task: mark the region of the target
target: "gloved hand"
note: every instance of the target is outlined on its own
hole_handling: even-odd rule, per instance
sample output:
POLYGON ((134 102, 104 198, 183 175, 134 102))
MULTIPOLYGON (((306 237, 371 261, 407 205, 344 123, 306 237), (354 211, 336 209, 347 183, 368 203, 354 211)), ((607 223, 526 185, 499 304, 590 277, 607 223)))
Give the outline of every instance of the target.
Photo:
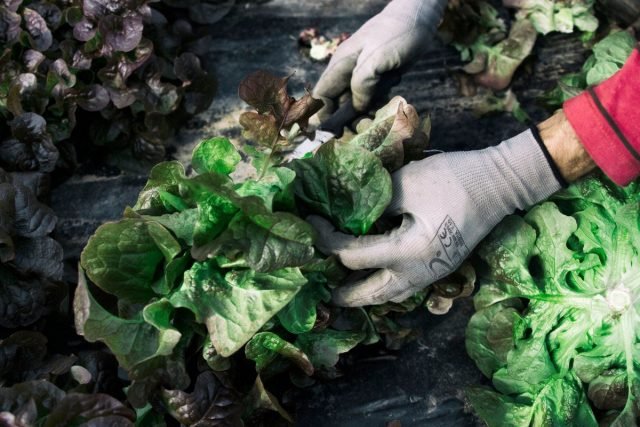
POLYGON ((476 246, 504 216, 543 200, 561 188, 562 178, 552 164, 541 142, 528 130, 494 147, 475 151, 443 153, 404 166, 393 175, 393 198, 386 215, 403 215, 402 226, 385 234, 354 237, 335 231, 332 225, 320 217, 312 217, 308 219, 317 230, 319 237, 316 245, 323 253, 336 255, 345 266, 351 269, 380 269, 364 280, 339 287, 334 291, 333 300, 336 305, 353 306, 379 304, 389 301, 400 302, 435 281, 453 272, 476 246))
POLYGON ((370 102, 381 74, 405 65, 422 52, 430 38, 435 32, 442 16, 447 0, 393 0, 380 13, 369 20, 338 48, 314 89, 313 96, 325 101, 325 106, 319 113, 320 119, 326 119, 337 107, 336 103, 338 98, 351 87, 354 108, 358 111, 364 111, 370 102))

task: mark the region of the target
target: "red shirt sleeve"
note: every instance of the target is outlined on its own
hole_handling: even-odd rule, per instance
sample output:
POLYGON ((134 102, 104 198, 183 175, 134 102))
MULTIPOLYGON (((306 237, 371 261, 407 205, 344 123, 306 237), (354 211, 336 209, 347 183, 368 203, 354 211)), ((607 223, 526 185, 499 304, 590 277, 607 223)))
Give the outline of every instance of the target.
POLYGON ((565 114, 586 150, 601 170, 618 185, 626 185, 640 174, 640 47, 636 47, 622 69, 608 79, 596 86, 588 89, 579 95, 565 102, 563 108, 565 114))

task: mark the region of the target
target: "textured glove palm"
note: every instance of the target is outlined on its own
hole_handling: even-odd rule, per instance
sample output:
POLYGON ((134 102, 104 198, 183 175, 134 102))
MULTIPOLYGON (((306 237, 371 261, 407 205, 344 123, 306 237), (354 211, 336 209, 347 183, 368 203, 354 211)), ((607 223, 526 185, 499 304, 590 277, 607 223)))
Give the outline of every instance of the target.
POLYGON ((335 304, 346 306, 357 306, 383 303, 389 300, 399 302, 455 270, 477 244, 502 218, 518 209, 523 209, 546 198, 561 188, 560 184, 543 151, 530 130, 494 147, 476 151, 444 153, 404 166, 393 175, 393 198, 386 215, 404 215, 401 226, 386 234, 355 237, 338 232, 326 221, 318 217, 308 218, 320 233, 317 245, 323 253, 335 254, 346 267, 354 270, 375 268, 379 270, 363 280, 337 288, 333 296, 335 304))
POLYGON ((377 84, 382 74, 405 65, 420 54, 429 39, 435 32, 446 4, 446 0, 393 0, 383 11, 369 20, 338 48, 314 89, 314 96, 325 101, 325 108, 319 113, 321 118, 326 118, 335 108, 335 100, 351 87, 354 108, 359 111, 364 111, 370 102, 377 84))

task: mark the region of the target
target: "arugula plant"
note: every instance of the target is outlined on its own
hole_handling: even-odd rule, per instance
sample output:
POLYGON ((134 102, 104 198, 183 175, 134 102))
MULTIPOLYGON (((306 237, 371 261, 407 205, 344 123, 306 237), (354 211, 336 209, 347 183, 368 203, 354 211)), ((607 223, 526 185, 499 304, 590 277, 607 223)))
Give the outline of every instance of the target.
POLYGON ((515 425, 610 426, 628 426, 637 424, 639 414, 640 382, 638 329, 640 325, 640 278, 638 274, 640 249, 640 184, 636 182, 623 189, 603 178, 591 177, 573 185, 532 209, 524 217, 508 216, 490 235, 477 251, 488 267, 481 279, 480 290, 474 298, 476 312, 471 319, 466 332, 466 346, 469 354, 483 373, 492 380, 494 388, 476 387, 469 389, 468 396, 477 413, 491 426, 515 425))
MULTIPOLYGON (((260 71, 248 76, 240 85, 239 96, 256 110, 243 113, 239 120, 249 141, 242 154, 228 139, 219 137, 203 141, 193 150, 190 175, 178 161, 156 164, 134 207, 126 209, 122 220, 100 226, 82 251, 80 279, 74 300, 76 328, 89 342, 100 341, 107 345, 131 380, 126 396, 136 409, 163 399, 168 412, 186 425, 183 406, 199 397, 200 379, 191 395, 182 391, 192 382, 186 361, 197 357, 204 376, 210 369, 226 376, 248 359, 254 362, 258 375, 243 407, 273 409, 288 417, 262 384, 289 367, 298 379, 314 374, 334 376, 339 356, 361 343, 374 343, 383 335, 399 334, 389 313, 407 311, 402 305, 378 310, 374 316, 361 309, 329 308, 330 290, 344 279, 346 272, 332 257, 327 258, 314 250, 314 229, 300 217, 312 213, 325 216, 341 229, 357 235, 368 233, 391 199, 391 178, 384 166, 397 167, 423 151, 428 138, 414 109, 397 97, 350 141, 333 141, 323 145, 314 155, 282 165, 283 153, 292 147, 294 136, 306 132, 308 118, 322 106, 307 93, 298 100, 287 94, 287 78, 279 78, 260 71), (242 158, 249 159, 256 173, 237 179, 235 172, 242 158)), ((221 418, 235 419, 238 411, 225 409, 221 418)), ((412 308, 424 303, 424 293, 415 298, 412 308)), ((234 384, 237 389, 246 389, 246 385, 234 384)))

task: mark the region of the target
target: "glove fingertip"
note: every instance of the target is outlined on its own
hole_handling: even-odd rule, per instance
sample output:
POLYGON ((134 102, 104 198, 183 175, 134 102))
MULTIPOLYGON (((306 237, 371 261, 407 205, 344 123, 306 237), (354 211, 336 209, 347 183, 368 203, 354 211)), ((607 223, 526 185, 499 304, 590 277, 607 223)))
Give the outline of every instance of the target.
POLYGON ((337 288, 332 292, 332 296, 331 300, 334 305, 341 307, 357 307, 367 305, 366 302, 360 304, 359 301, 353 299, 347 289, 343 288, 337 288))

